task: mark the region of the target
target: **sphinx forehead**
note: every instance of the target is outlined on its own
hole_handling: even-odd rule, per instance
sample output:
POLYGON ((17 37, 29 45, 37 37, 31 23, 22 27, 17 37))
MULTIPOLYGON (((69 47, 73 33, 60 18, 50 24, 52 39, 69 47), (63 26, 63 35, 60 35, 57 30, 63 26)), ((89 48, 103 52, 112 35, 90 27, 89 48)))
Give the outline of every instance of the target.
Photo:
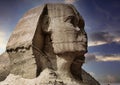
POLYGON ((47 4, 48 13, 49 17, 53 18, 51 17, 55 18, 53 17, 60 17, 69 16, 73 16, 74 15, 75 17, 76 14, 74 9, 72 5, 66 4, 47 4))

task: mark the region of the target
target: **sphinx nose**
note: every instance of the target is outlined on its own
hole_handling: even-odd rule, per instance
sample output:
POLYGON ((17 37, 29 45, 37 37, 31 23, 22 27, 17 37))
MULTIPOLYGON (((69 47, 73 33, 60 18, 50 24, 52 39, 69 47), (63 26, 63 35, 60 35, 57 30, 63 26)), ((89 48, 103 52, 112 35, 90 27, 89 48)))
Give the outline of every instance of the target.
POLYGON ((86 33, 83 33, 81 29, 78 27, 75 28, 75 29, 77 33, 76 32, 76 37, 77 41, 86 42, 87 41, 87 37, 86 33))

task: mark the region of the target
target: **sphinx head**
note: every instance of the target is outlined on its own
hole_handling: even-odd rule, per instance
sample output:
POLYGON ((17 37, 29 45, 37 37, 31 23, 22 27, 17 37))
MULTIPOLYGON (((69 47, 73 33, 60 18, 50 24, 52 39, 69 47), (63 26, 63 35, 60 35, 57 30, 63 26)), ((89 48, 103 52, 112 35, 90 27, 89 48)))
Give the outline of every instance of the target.
POLYGON ((34 8, 25 13, 25 15, 20 20, 10 38, 7 45, 7 51, 9 54, 10 59, 12 68, 11 73, 19 75, 21 75, 24 77, 28 78, 32 78, 39 75, 39 74, 44 68, 49 67, 54 67, 56 70, 56 65, 55 67, 56 61, 56 56, 59 55, 63 55, 63 56, 67 54, 67 56, 73 56, 72 59, 79 60, 87 51, 87 36, 85 31, 84 30, 84 21, 82 17, 80 16, 78 12, 73 5, 67 4, 45 4, 45 5, 34 8), (26 62, 30 63, 29 67, 29 68, 27 68, 26 62), (28 69, 30 68, 32 68, 32 71, 28 72, 28 69), (46 53, 48 56, 42 54, 46 53), (24 66, 25 70, 23 72, 23 68, 24 66), (52 61, 52 65, 50 64, 52 61), (36 71, 37 68, 37 73, 36 71), (33 75, 30 74, 32 73, 33 75), (22 65, 21 63, 22 61, 22 65))
POLYGON ((54 5, 49 4, 46 6, 46 10, 43 17, 43 22, 42 29, 45 34, 50 35, 51 40, 54 53, 57 54, 68 54, 76 56, 83 55, 87 52, 87 37, 86 33, 84 29, 84 21, 75 8, 71 5, 62 4, 58 4, 54 5))

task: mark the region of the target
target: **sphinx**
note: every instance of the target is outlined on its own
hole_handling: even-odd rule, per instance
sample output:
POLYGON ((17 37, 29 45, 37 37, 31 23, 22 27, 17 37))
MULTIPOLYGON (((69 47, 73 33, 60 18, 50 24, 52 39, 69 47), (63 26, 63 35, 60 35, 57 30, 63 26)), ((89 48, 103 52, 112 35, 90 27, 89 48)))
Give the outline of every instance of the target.
POLYGON ((31 85, 99 85, 99 83, 92 77, 82 69, 82 66, 85 60, 84 54, 87 52, 87 35, 84 29, 84 25, 85 25, 84 21, 82 17, 73 5, 69 4, 55 3, 57 4, 47 4, 33 8, 28 11, 24 15, 19 21, 9 40, 6 48, 6 52, 8 55, 10 59, 10 73, 3 83, 7 81, 8 80, 10 81, 10 77, 14 77, 12 83, 7 85, 14 85, 14 82, 27 82, 23 84, 25 85, 30 85, 28 81, 32 82, 33 80, 34 84, 32 83, 31 85))

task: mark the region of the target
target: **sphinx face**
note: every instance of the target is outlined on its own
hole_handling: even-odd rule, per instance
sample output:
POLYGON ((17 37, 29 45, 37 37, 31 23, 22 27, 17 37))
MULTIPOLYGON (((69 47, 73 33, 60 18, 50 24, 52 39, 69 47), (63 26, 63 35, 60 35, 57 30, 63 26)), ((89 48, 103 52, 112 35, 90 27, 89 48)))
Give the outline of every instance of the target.
MULTIPOLYGON (((84 30, 84 27, 80 27, 79 24, 80 24, 79 21, 80 17, 76 16, 76 15, 73 10, 74 9, 68 8, 64 8, 68 10, 59 10, 61 11, 59 15, 59 13, 56 13, 56 11, 52 11, 52 14, 50 10, 49 15, 50 13, 49 17, 49 25, 46 30, 47 33, 50 34, 51 38, 52 46, 54 50, 54 53, 57 54, 63 54, 67 53, 76 55, 80 55, 86 53, 87 49, 87 36, 84 30), (54 14, 55 13, 57 14, 54 14)), ((44 23, 48 23, 47 21, 44 21, 44 23)))

